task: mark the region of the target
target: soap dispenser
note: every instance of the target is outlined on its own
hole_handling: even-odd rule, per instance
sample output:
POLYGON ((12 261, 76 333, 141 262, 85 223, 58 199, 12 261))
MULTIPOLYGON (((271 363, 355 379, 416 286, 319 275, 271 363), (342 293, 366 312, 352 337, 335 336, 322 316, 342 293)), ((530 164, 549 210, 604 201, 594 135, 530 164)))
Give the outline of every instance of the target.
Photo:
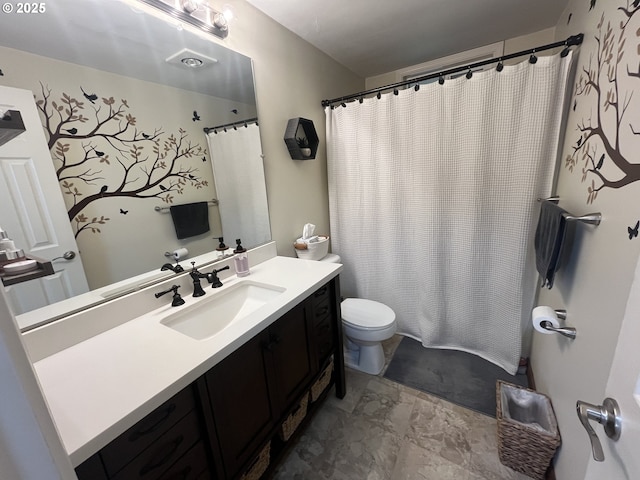
POLYGON ((237 277, 242 277, 246 276, 250 274, 249 267, 247 250, 241 245, 241 239, 236 239, 237 248, 233 250, 235 254, 234 261, 236 273, 237 277))
POLYGON ((217 254, 217 258, 224 258, 225 254, 230 253, 227 251, 231 249, 225 245, 223 237, 217 237, 218 242, 219 240, 219 244, 216 250, 217 254))

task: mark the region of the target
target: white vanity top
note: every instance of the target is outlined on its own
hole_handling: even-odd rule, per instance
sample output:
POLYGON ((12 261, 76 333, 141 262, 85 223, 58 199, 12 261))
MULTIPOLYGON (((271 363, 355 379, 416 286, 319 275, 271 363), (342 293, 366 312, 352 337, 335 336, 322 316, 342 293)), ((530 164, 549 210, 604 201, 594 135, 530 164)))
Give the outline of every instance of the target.
MULTIPOLYGON (((206 340, 196 340, 159 323, 162 317, 182 307, 171 307, 171 293, 161 298, 157 309, 116 326, 35 362, 34 367, 61 438, 74 466, 78 465, 222 360, 226 356, 342 271, 342 265, 302 260, 286 257, 275 257, 252 267, 250 276, 245 279, 281 287, 286 290, 267 304, 206 340)), ((243 280, 231 275, 223 280, 224 286, 213 291, 204 281, 205 297, 193 298, 189 289, 181 288, 186 307, 196 302, 203 301, 243 280)), ((160 289, 152 287, 138 294, 151 295, 160 289)), ((105 315, 114 315, 106 310, 105 315)))

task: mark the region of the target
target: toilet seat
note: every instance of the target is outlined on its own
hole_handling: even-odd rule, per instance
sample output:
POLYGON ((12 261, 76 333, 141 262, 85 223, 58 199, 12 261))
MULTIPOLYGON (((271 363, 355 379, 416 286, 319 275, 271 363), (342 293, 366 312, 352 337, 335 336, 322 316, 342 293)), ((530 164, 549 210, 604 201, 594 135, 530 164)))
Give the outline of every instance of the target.
POLYGON ((353 298, 349 298, 341 302, 342 319, 343 323, 360 330, 383 330, 388 328, 395 323, 395 314, 393 310, 385 304, 367 299, 353 298))

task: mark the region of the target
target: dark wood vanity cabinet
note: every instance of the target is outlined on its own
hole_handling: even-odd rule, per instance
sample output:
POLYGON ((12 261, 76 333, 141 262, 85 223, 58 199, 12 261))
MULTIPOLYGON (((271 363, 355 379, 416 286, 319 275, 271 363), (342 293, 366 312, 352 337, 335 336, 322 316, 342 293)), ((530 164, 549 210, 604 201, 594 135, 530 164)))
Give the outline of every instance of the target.
POLYGON ((298 404, 333 356, 335 368, 333 378, 339 399, 345 395, 344 370, 339 303, 339 285, 337 277, 294 307, 267 328, 241 346, 195 382, 161 406, 81 465, 75 470, 80 480, 127 480, 131 479, 160 480, 238 479, 252 464, 268 441, 275 439, 276 447, 271 449, 273 459, 286 443, 276 438, 278 430, 289 413, 296 410, 298 404))

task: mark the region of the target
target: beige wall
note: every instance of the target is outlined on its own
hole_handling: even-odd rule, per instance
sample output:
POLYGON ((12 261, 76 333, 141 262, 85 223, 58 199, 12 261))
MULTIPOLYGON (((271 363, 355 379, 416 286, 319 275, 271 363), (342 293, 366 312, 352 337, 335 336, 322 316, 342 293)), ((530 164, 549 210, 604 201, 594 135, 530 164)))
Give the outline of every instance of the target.
POLYGON ((272 233, 280 255, 295 256, 293 241, 301 235, 303 224, 310 222, 317 225, 316 233, 329 233, 329 223, 325 136, 325 115, 320 101, 363 90, 365 81, 340 65, 243 1, 235 0, 230 3, 235 10, 236 18, 231 26, 229 36, 223 43, 233 49, 251 57, 254 61, 258 110, 263 149, 265 156, 265 169, 272 233), (292 160, 289 155, 283 138, 288 119, 302 116, 313 121, 320 140, 320 146, 315 160, 306 161, 292 160))
MULTIPOLYGON (((586 170, 581 147, 573 173, 567 167, 567 159, 578 145, 578 125, 596 125, 599 120, 595 89, 588 94, 576 95, 574 83, 557 188, 563 208, 578 214, 601 210, 603 222, 598 228, 579 224, 577 237, 569 264, 559 272, 553 289, 540 291, 539 304, 568 310, 567 324, 578 328, 578 337, 573 342, 559 336, 533 335, 532 360, 538 389, 551 395, 563 438, 563 443, 556 465, 557 478, 564 480, 583 479, 590 450, 587 435, 576 417, 575 403, 578 399, 598 404, 604 399, 605 387, 640 247, 640 239, 635 237, 630 241, 627 228, 633 227, 640 218, 637 205, 640 200, 640 184, 632 183, 620 189, 603 188, 592 203, 588 203, 589 188, 597 188, 603 183, 593 171, 604 150, 602 141, 593 137, 588 143, 594 164, 587 158, 586 170)), ((638 41, 636 33, 640 24, 640 15, 636 14, 622 38, 619 24, 627 18, 617 8, 628 6, 625 0, 598 2, 592 11, 583 0, 571 0, 556 27, 556 40, 582 32, 586 37, 579 53, 577 81, 583 75, 582 68, 596 68, 597 44, 595 37, 605 39, 605 32, 599 33, 597 26, 604 14, 603 30, 610 23, 613 37, 613 60, 618 56, 618 39, 626 38, 625 52, 617 69, 619 76, 618 87, 620 102, 631 102, 621 121, 619 154, 632 163, 637 163, 640 140, 630 129, 640 130, 640 80, 627 76, 627 70, 638 72, 638 41)), ((608 138, 616 138, 615 107, 610 107, 604 112, 604 99, 611 87, 602 75, 601 82, 603 94, 601 123, 608 138)), ((622 172, 613 165, 611 155, 607 153, 599 173, 610 179, 623 178, 622 172)), ((601 440, 606 441, 602 429, 597 428, 601 440)))
MULTIPOLYGON (((490 52, 498 50, 504 54, 508 54, 555 42, 554 38, 555 28, 550 28, 537 32, 505 40, 502 45, 496 44, 478 48, 467 52, 462 52, 425 64, 419 65, 366 78, 365 84, 365 89, 372 89, 388 85, 402 81, 409 72, 406 71, 416 69, 426 71, 431 71, 434 67, 437 71, 441 68, 450 68, 450 65, 466 64, 478 60, 471 60, 469 59, 484 58, 490 52), (440 63, 441 60, 444 66, 433 67, 433 63, 440 63)), ((512 59, 509 63, 516 63, 522 59, 512 59)))

